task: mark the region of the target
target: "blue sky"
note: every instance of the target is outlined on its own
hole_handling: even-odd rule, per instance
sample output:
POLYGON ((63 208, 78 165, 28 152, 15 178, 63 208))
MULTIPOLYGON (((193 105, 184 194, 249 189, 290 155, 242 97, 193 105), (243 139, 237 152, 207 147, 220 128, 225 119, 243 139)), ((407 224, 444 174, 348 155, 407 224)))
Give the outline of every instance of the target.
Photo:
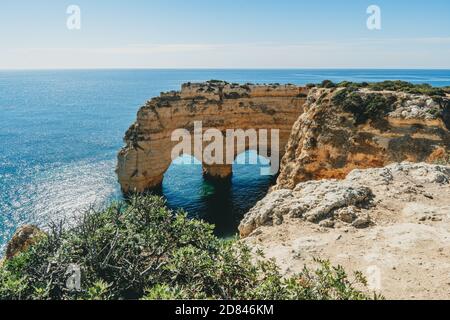
POLYGON ((40 0, 2 0, 0 11, 0 68, 136 68, 140 67, 155 68, 450 68, 450 0, 430 0, 426 1, 410 0, 318 0, 314 1, 290 0, 183 0, 74 0, 70 1, 40 0), (366 27, 367 14, 366 10, 369 5, 377 5, 381 8, 382 30, 371 30, 366 27), (67 30, 67 7, 72 4, 81 7, 81 30, 67 30))

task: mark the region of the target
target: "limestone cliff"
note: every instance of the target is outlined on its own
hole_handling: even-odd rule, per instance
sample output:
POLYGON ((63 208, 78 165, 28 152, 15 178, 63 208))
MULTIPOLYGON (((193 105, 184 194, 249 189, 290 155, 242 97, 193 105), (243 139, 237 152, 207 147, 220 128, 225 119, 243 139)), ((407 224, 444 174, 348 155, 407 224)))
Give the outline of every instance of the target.
POLYGON ((245 215, 239 227, 243 241, 264 252, 267 257, 274 258, 287 275, 301 271, 304 266, 312 263, 315 258, 325 259, 353 271, 362 271, 369 281, 369 286, 389 298, 398 299, 448 299, 450 285, 448 281, 450 249, 450 156, 450 105, 448 96, 434 96, 396 91, 373 91, 368 88, 316 87, 310 90, 303 113, 294 125, 282 162, 277 183, 269 194, 245 215), (445 165, 420 163, 426 161, 445 165))
MULTIPOLYGON (((318 87, 300 87, 292 85, 241 85, 218 81, 211 81, 204 83, 186 83, 181 90, 164 93, 148 102, 139 110, 136 121, 125 134, 125 147, 119 152, 117 172, 123 192, 137 191, 142 192, 161 184, 165 172, 172 162, 171 151, 178 142, 170 141, 174 130, 185 129, 193 133, 195 121, 202 121, 203 131, 213 128, 223 132, 228 129, 280 129, 280 156, 284 155, 277 184, 273 189, 294 188, 299 182, 327 178, 344 178, 352 169, 361 168, 381 167, 390 163, 404 161, 434 161, 447 157, 450 144, 450 115, 449 98, 393 91, 372 91, 367 88, 352 89, 345 87, 324 88, 318 87)), ((229 177, 233 171, 231 165, 214 164, 204 164, 204 173, 214 177, 229 177)), ((235 155, 250 148, 247 144, 236 148, 235 155)), ((196 156, 193 146, 192 155, 196 156)))
POLYGON ((448 98, 439 97, 434 99, 429 96, 390 91, 376 92, 365 89, 352 90, 345 88, 314 88, 310 92, 302 114, 294 125, 281 166, 280 174, 275 189, 294 188, 299 182, 330 178, 343 179, 352 169, 361 168, 382 167, 390 163, 405 161, 419 162, 424 161, 435 161, 446 156, 450 149, 450 106, 448 98))
MULTIPOLYGON (((202 121, 203 131, 212 128, 222 131, 229 129, 268 129, 280 129, 280 159, 283 154, 294 123, 302 113, 308 89, 291 85, 245 85, 231 84, 220 81, 211 81, 196 84, 190 83, 183 85, 181 91, 164 93, 159 97, 154 98, 139 110, 136 123, 132 125, 125 135, 125 147, 119 152, 117 171, 119 181, 124 192, 135 191, 141 192, 157 186, 161 183, 165 172, 172 162, 171 155, 172 149, 177 142, 171 141, 171 135, 175 129, 187 129, 192 133, 195 121, 202 121)), ((220 177, 225 177, 231 175, 231 166, 223 165, 205 165, 204 169, 207 174, 220 177)), ((235 153, 241 152, 250 146, 237 146, 235 153)))

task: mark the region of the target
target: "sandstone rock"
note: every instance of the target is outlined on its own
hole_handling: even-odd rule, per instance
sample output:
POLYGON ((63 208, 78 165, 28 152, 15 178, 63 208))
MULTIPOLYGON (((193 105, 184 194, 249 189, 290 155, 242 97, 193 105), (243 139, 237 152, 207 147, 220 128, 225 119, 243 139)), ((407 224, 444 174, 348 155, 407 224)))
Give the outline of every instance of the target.
POLYGON ((397 93, 398 99, 395 110, 390 113, 389 116, 395 118, 399 118, 405 120, 412 120, 416 119, 427 120, 436 120, 440 118, 435 112, 435 110, 440 110, 441 108, 438 102, 434 100, 427 96, 421 95, 417 95, 405 93, 397 93))
MULTIPOLYGON (((160 185, 165 172, 171 164, 171 151, 177 142, 171 141, 171 134, 177 129, 185 129, 192 133, 194 121, 203 121, 203 131, 213 128, 223 131, 227 129, 280 129, 280 144, 279 155, 283 157, 276 189, 292 189, 300 182, 321 179, 343 179, 351 170, 385 166, 391 163, 405 161, 419 162, 426 161, 436 161, 446 157, 450 148, 450 115, 448 111, 449 99, 444 97, 439 101, 428 96, 398 92, 375 92, 363 89, 353 92, 361 102, 373 97, 386 102, 375 111, 363 105, 350 112, 337 98, 344 88, 308 88, 291 85, 246 85, 232 84, 222 81, 211 81, 204 83, 188 83, 183 85, 181 91, 171 91, 154 98, 139 110, 136 123, 132 125, 125 135, 125 147, 119 152, 117 172, 123 192, 142 191, 160 185)), ((203 167, 207 176, 224 178, 231 175, 231 167, 213 163, 203 167)), ((248 145, 242 144, 236 151, 236 155, 248 149, 248 145)))
POLYGON ((271 193, 249 212, 241 225, 245 234, 246 222, 253 221, 256 226, 258 221, 251 218, 259 216, 258 208, 266 208, 265 216, 270 217, 276 207, 280 213, 285 212, 283 225, 259 228, 258 240, 249 237, 241 240, 257 250, 261 250, 266 257, 275 259, 282 271, 290 275, 300 272, 304 266, 313 264, 316 257, 329 260, 335 265, 341 265, 349 272, 360 271, 370 280, 374 270, 380 275, 378 291, 389 299, 409 299, 412 294, 419 299, 449 299, 448 278, 450 270, 450 166, 445 166, 406 162, 392 164, 383 168, 353 170, 343 181, 327 180, 317 181, 312 184, 316 187, 303 194, 299 193, 307 183, 300 183, 298 188, 277 190, 272 192, 283 192, 286 197, 284 201, 281 196, 273 197, 271 193), (370 189, 374 199, 367 205, 364 201, 361 205, 349 204, 333 210, 318 224, 325 227, 330 222, 335 221, 335 227, 325 230, 303 220, 309 211, 328 203, 348 185, 357 190, 361 187, 370 189), (301 214, 291 216, 285 213, 297 210, 302 207, 301 214), (267 204, 278 198, 277 204, 272 210, 267 204), (415 190, 415 200, 411 202, 411 190, 415 190), (326 184, 330 188, 327 193, 322 189, 326 184), (350 221, 354 213, 355 219, 350 221), (308 208, 303 205, 310 204, 308 208))
POLYGON ((319 226, 325 228, 333 228, 335 226, 335 222, 333 220, 329 219, 325 220, 324 220, 319 223, 319 226))
POLYGON ((361 183, 371 185, 381 185, 380 182, 386 183, 389 185, 396 185, 405 189, 413 188, 417 186, 430 184, 437 185, 444 184, 446 185, 450 183, 450 167, 446 166, 425 164, 426 163, 418 163, 405 162, 401 163, 395 163, 383 168, 368 170, 354 170, 347 176, 345 180, 361 184, 361 183), (398 183, 399 181, 404 181, 408 183, 398 183))
POLYGON ((357 217, 357 214, 356 207, 352 206, 348 206, 350 207, 346 207, 336 210, 335 214, 337 219, 343 222, 351 224, 357 217))
MULTIPOLYGON (((328 219, 339 220, 349 224, 356 228, 367 228, 374 223, 367 213, 377 202, 371 201, 375 198, 380 201, 387 198, 411 202, 408 195, 412 189, 417 191, 414 187, 418 185, 450 185, 450 166, 429 165, 422 163, 417 164, 406 162, 393 164, 384 168, 362 170, 358 169, 353 171, 343 180, 324 180, 299 183, 293 190, 287 189, 274 190, 252 208, 245 216, 241 222, 239 229, 241 236, 245 237, 258 227, 264 225, 273 225, 275 220, 278 220, 280 216, 288 216, 292 218, 300 219, 319 224, 323 221, 322 226, 328 225, 328 219), (396 192, 389 191, 388 187, 392 187, 396 192)), ((426 191, 420 191, 428 195, 428 199, 435 196, 426 191)))
POLYGON ((301 183, 292 191, 287 189, 280 190, 276 190, 270 193, 246 214, 239 227, 240 234, 244 237, 249 235, 256 227, 263 225, 273 225, 275 220, 282 216, 287 215, 291 217, 300 218, 310 222, 319 223, 324 220, 335 216, 336 210, 350 206, 356 206, 368 203, 372 197, 372 193, 369 188, 362 186, 354 186, 345 181, 329 180, 324 181, 312 181, 301 183))
MULTIPOLYGON (((164 174, 172 162, 171 151, 178 141, 171 141, 171 134, 178 129, 184 129, 192 133, 195 121, 202 121, 202 132, 212 128, 224 132, 228 129, 256 130, 263 129, 278 129, 280 136, 280 147, 278 151, 281 159, 291 133, 292 126, 302 112, 308 89, 292 85, 245 85, 231 84, 221 81, 210 81, 205 83, 188 83, 183 85, 181 91, 164 93, 150 101, 138 111, 136 123, 131 126, 125 135, 125 145, 119 153, 117 171, 119 181, 124 192, 142 192, 148 189, 156 187, 162 182, 164 174)), ((211 177, 226 178, 231 175, 231 167, 218 163, 204 165, 205 175, 211 177)), ((235 156, 247 150, 249 146, 244 142, 234 150, 235 156)), ((197 154, 193 145, 190 152, 198 159, 202 156, 197 154)), ((269 134, 269 147, 272 145, 269 134)))
POLYGON ((369 215, 365 215, 356 219, 352 224, 352 226, 359 229, 368 228, 372 223, 371 219, 370 219, 369 215))
POLYGON ((16 231, 11 239, 8 243, 6 248, 5 257, 7 260, 12 258, 18 254, 24 251, 36 242, 38 238, 44 235, 44 232, 37 227, 32 225, 23 225, 16 231))
POLYGON ((276 216, 280 216, 288 212, 283 212, 283 208, 280 207, 286 199, 292 198, 293 195, 291 190, 279 190, 272 192, 270 198, 265 201, 259 201, 253 209, 253 214, 247 214, 244 218, 239 227, 240 233, 242 234, 249 235, 259 226, 269 225, 273 224, 274 220, 277 220, 276 216))
MULTIPOLYGON (((294 125, 281 166, 279 177, 275 189, 292 189, 300 182, 323 179, 343 179, 351 170, 386 166, 391 163, 406 161, 417 162, 435 162, 450 152, 450 122, 441 104, 427 96, 417 95, 399 92, 373 92, 363 89, 352 93, 362 101, 371 95, 385 100, 383 115, 363 114, 364 106, 360 106, 352 113, 336 100, 342 89, 313 88, 310 91, 302 114, 294 125)), ((450 103, 447 98, 446 103, 450 103)))

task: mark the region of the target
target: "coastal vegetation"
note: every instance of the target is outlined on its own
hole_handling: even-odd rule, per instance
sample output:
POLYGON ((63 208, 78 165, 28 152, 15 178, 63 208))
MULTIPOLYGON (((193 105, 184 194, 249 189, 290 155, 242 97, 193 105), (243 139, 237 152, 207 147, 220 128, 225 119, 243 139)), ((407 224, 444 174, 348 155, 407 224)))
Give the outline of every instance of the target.
POLYGON ((344 87, 350 90, 355 90, 363 88, 374 91, 388 91, 401 92, 415 94, 420 94, 424 95, 441 97, 446 96, 446 94, 450 93, 450 87, 438 88, 440 87, 434 87, 428 84, 414 84, 409 82, 398 80, 389 80, 381 82, 376 82, 372 83, 364 82, 358 83, 354 82, 346 81, 335 83, 329 80, 325 80, 321 83, 316 85, 312 84, 306 86, 312 87, 316 86, 322 88, 331 88, 344 87))
POLYGON ((254 253, 239 240, 221 240, 213 235, 213 226, 198 220, 188 218, 183 211, 174 212, 166 208, 164 201, 157 196, 133 196, 126 202, 118 202, 101 211, 89 210, 82 214, 74 226, 68 227, 63 223, 53 224, 27 249, 5 260, 0 268, 0 299, 184 299, 367 299, 381 297, 366 295, 366 281, 359 272, 350 280, 342 267, 332 267, 328 261, 317 261, 319 268, 311 269, 305 268, 301 273, 290 277, 283 277, 275 262, 267 259, 260 252, 254 253), (67 286, 67 272, 71 265, 79 266, 81 278, 81 288, 74 289, 67 286))
POLYGON ((436 117, 442 115, 445 124, 448 122, 449 107, 447 95, 450 88, 440 88, 425 84, 414 84, 400 80, 394 81, 386 81, 375 83, 371 83, 363 82, 359 83, 344 81, 336 84, 329 80, 325 80, 316 86, 320 88, 336 89, 332 98, 332 102, 338 106, 342 107, 344 111, 354 114, 356 124, 363 124, 370 120, 375 121, 379 121, 396 109, 396 103, 403 104, 399 100, 395 93, 423 96, 425 100, 419 102, 420 98, 410 100, 411 106, 417 105, 425 101, 427 106, 434 104, 436 107, 424 109, 430 114, 436 117))
POLYGON ((335 104, 342 107, 344 111, 354 114, 356 125, 365 123, 369 120, 373 120, 373 121, 381 119, 394 109, 393 105, 397 100, 395 96, 386 96, 381 94, 373 93, 362 95, 348 87, 335 93, 332 99, 335 104))

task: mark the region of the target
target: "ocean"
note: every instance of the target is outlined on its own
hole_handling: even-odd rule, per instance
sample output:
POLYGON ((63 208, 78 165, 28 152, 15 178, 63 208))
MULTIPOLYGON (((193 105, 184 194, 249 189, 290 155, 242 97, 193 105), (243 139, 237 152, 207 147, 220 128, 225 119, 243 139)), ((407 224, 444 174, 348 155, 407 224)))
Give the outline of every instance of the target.
MULTIPOLYGON (((135 119, 138 108, 147 100, 163 91, 178 90, 182 83, 217 79, 242 83, 291 83, 300 85, 329 79, 335 81, 377 81, 398 79, 418 83, 427 83, 437 86, 450 86, 450 70, 71 70, 49 71, 0 71, 0 250, 18 226, 27 222, 44 227, 50 222, 63 219, 70 222, 73 217, 92 206, 100 208, 115 200, 122 199, 115 173, 116 155, 123 144, 122 139, 126 130, 135 119)), ((228 184, 216 184, 203 180, 200 165, 172 165, 166 174, 162 191, 170 208, 182 208, 193 217, 198 217, 216 225, 216 234, 222 237, 230 237, 236 233, 238 224, 243 214, 265 195, 274 178, 259 176, 259 166, 249 165, 235 165, 232 181, 228 184)))

